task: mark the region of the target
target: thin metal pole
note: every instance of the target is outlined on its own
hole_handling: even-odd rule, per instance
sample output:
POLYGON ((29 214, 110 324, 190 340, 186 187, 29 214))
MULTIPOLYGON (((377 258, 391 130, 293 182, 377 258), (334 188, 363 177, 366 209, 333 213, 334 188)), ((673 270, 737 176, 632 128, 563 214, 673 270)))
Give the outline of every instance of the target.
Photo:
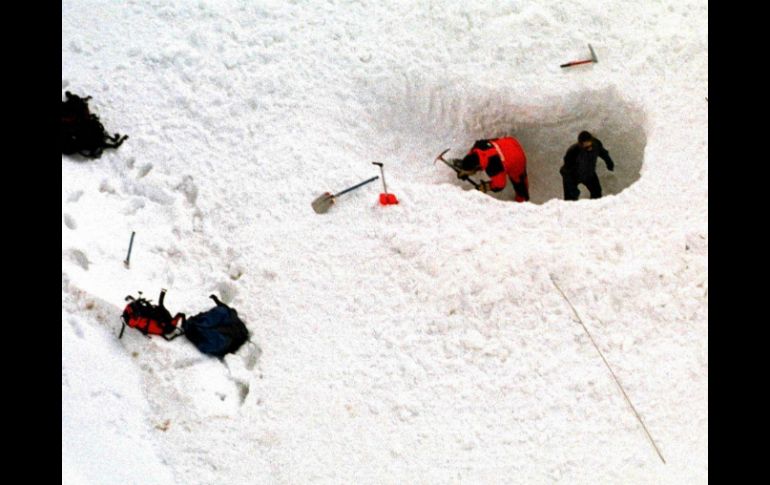
POLYGON ((125 268, 129 268, 130 263, 130 259, 133 243, 134 241, 135 231, 132 231, 132 235, 131 235, 129 247, 127 257, 124 261, 125 268))
POLYGON ((375 176, 373 177, 353 186, 346 189, 338 193, 333 195, 333 197, 337 197, 360 187, 373 181, 379 178, 379 176, 375 176))
POLYGON ((372 163, 380 167, 383 184, 384 193, 388 194, 387 193, 387 187, 384 174, 384 170, 383 165, 382 163, 374 162, 372 163))

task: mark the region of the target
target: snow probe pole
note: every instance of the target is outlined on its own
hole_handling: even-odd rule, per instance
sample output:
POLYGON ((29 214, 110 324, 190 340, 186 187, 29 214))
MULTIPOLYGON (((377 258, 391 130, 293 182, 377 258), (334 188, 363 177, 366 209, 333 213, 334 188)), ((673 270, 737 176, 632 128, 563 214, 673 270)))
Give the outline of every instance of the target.
POLYGON ((335 203, 335 198, 356 189, 373 181, 379 178, 379 176, 375 176, 346 189, 336 194, 331 194, 330 192, 326 192, 314 200, 311 205, 316 213, 323 213, 327 212, 331 205, 335 203))
POLYGON ((383 188, 384 192, 380 194, 379 201, 381 205, 393 205, 399 203, 395 195, 387 193, 387 188, 385 180, 384 173, 383 163, 375 162, 371 162, 375 165, 380 167, 383 184, 383 188))
POLYGON ((584 64, 589 63, 598 63, 598 59, 591 45, 587 44, 591 53, 591 59, 578 61, 574 61, 570 62, 560 65, 561 68, 584 64))
POLYGON ((434 159, 434 164, 439 160, 440 160, 453 170, 454 170, 460 179, 466 181, 470 183, 478 190, 481 185, 471 180, 468 175, 460 176, 460 172, 458 168, 451 164, 443 158, 443 155, 447 153, 451 149, 449 148, 445 150, 434 159))
POLYGON ((130 258, 134 239, 135 233, 135 231, 132 231, 132 235, 131 235, 129 247, 127 257, 124 261, 125 268, 129 268, 130 262, 130 258))
POLYGON ((578 321, 588 337, 593 346, 599 355, 615 381, 623 396, 633 412, 643 429, 646 435, 663 463, 667 464, 661 452, 638 412, 625 391, 620 381, 610 366, 604 355, 599 348, 591 334, 572 303, 553 277, 549 272, 549 276, 552 282, 572 310, 578 321))

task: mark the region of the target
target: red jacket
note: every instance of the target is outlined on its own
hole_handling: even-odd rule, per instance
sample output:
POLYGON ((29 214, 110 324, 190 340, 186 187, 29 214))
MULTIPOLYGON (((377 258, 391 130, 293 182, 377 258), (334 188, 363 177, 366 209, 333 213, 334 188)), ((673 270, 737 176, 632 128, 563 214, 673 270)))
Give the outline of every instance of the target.
POLYGON ((469 153, 476 153, 479 158, 481 169, 485 171, 490 178, 490 188, 494 191, 503 190, 507 184, 506 173, 511 180, 516 192, 516 200, 521 202, 529 199, 526 169, 526 156, 523 149, 516 139, 512 137, 502 137, 500 138, 477 141, 469 153))

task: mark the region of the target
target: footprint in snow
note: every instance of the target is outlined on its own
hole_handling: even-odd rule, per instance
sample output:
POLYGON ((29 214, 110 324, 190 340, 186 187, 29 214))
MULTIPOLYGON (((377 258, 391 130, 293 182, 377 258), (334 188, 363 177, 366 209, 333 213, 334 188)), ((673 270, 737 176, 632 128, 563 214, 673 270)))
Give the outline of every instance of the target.
POLYGON ((67 201, 71 203, 75 203, 78 202, 81 197, 84 193, 84 191, 83 190, 79 190, 74 192, 69 195, 67 201))
POLYGON ((89 268, 89 261, 85 253, 77 249, 70 249, 66 255, 69 260, 82 268, 87 271, 89 268))
POLYGON ((64 223, 65 225, 68 229, 73 230, 77 229, 77 225, 75 220, 72 216, 68 214, 64 214, 64 223))
POLYGON ((140 179, 144 177, 153 169, 153 165, 149 163, 140 167, 138 171, 138 175, 137 178, 140 179))

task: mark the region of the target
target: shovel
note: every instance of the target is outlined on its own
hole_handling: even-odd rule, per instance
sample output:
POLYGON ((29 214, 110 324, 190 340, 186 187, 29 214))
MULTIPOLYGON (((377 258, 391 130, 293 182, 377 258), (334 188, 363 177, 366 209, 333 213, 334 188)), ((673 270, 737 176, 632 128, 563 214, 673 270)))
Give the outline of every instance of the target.
POLYGON ((394 194, 387 192, 387 188, 385 180, 384 173, 383 164, 376 162, 371 162, 375 165, 377 165, 380 167, 382 176, 383 186, 384 193, 380 193, 379 201, 381 205, 391 205, 398 204, 399 202, 394 194))
POLYGON ((311 204, 315 212, 320 214, 328 211, 332 204, 334 204, 337 197, 365 185, 379 178, 379 176, 375 176, 346 189, 336 194, 332 194, 327 192, 316 198, 311 204))
POLYGON ((587 60, 578 61, 574 61, 560 65, 561 68, 573 66, 588 63, 598 63, 598 59, 593 49, 589 43, 588 46, 591 53, 591 59, 587 60))

